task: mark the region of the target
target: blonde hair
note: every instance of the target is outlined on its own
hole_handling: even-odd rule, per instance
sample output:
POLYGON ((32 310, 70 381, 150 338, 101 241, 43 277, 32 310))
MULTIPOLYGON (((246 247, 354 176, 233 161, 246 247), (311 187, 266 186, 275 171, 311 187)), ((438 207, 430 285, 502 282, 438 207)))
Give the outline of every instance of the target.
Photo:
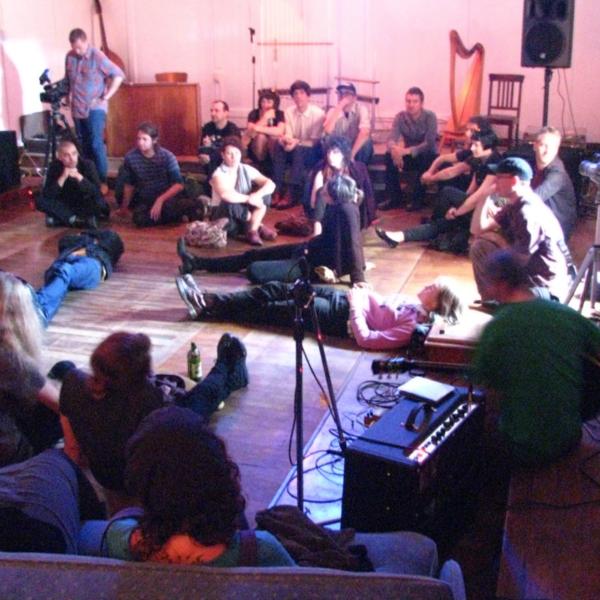
POLYGON ((0 344, 6 349, 13 353, 20 363, 32 361, 38 365, 41 359, 43 335, 43 326, 33 300, 30 288, 12 274, 5 272, 0 272, 0 344))
POLYGON ((464 308, 464 304, 462 299, 455 288, 456 284, 453 280, 445 277, 440 277, 435 280, 439 290, 438 297, 438 303, 434 312, 444 318, 449 324, 456 324, 459 320, 464 308))

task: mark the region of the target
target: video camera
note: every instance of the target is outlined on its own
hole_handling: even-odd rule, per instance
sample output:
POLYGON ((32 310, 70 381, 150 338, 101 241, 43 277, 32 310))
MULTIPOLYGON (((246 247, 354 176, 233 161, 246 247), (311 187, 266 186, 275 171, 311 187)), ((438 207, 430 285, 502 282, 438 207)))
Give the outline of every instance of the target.
POLYGON ((597 190, 595 200, 596 205, 600 205, 600 153, 595 153, 593 156, 593 160, 585 160, 580 163, 579 168, 579 173, 583 176, 588 178, 597 186, 597 190))
POLYGON ((593 155, 593 160, 585 160, 580 163, 579 168, 579 173, 584 176, 589 178, 593 182, 598 185, 600 185, 600 152, 593 155))
POLYGON ((45 69, 39 78, 39 84, 43 86, 44 92, 40 93, 40 101, 43 103, 47 103, 51 104, 53 109, 57 111, 60 106, 62 98, 66 97, 69 92, 69 83, 67 78, 64 78, 56 82, 52 83, 49 76, 49 69, 45 69))

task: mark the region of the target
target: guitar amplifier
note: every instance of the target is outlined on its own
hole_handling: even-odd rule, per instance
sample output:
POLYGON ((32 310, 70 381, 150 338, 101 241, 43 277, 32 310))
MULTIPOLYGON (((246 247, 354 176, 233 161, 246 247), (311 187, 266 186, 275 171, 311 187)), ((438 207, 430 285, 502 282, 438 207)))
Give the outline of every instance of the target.
POLYGON ((421 408, 426 406, 405 399, 388 412, 359 438, 350 444, 345 457, 344 484, 342 504, 342 527, 351 527, 363 532, 379 532, 403 530, 419 531, 437 539, 444 535, 448 528, 475 498, 479 480, 483 423, 483 396, 476 392, 471 399, 466 388, 456 388, 452 395, 435 407, 421 408), (414 421, 415 409, 423 414, 414 421))

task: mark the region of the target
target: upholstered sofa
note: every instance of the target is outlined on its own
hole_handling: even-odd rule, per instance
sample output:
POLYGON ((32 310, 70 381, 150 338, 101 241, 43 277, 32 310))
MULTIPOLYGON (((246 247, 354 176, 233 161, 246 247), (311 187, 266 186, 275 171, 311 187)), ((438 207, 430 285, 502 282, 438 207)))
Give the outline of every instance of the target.
POLYGON ((320 598, 349 600, 371 598, 383 600, 465 600, 465 592, 461 569, 455 561, 447 561, 439 570, 435 543, 429 548, 421 546, 419 554, 405 555, 398 561, 398 543, 388 534, 375 534, 369 538, 368 552, 377 572, 359 573, 326 569, 300 567, 288 568, 244 567, 225 569, 205 567, 126 562, 107 558, 61 555, 16 553, 0 553, 0 599, 5 600, 140 600, 167 599, 184 600, 240 598, 244 600, 270 598, 279 600, 320 598), (422 573, 418 575, 405 575, 390 573, 390 569, 398 570, 398 562, 406 571, 422 573))

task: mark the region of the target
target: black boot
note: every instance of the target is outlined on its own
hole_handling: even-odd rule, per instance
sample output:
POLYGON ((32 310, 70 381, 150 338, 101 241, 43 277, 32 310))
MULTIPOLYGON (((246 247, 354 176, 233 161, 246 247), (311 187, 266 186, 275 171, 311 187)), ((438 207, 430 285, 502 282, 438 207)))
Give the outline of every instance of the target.
POLYGON ((195 258, 192 254, 187 251, 187 248, 185 242, 185 240, 182 236, 177 243, 177 252, 182 262, 179 268, 180 273, 185 274, 193 272, 195 269, 195 258))

